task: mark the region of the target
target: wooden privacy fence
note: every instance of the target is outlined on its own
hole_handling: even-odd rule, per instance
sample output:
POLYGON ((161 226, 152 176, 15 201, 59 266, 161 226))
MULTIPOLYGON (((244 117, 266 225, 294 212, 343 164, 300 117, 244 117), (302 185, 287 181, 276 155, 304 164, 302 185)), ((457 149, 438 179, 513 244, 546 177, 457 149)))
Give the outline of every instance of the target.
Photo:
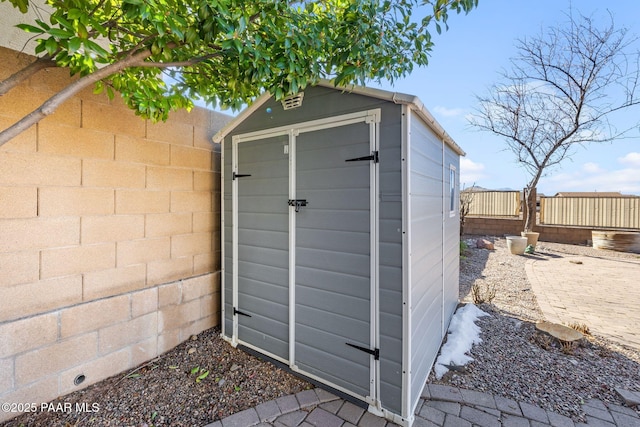
POLYGON ((520 192, 516 191, 470 191, 470 196, 471 200, 468 215, 473 216, 517 217, 520 215, 521 203, 520 192))
POLYGON ((540 224, 549 225, 558 225, 634 229, 640 229, 640 197, 540 197, 540 224))

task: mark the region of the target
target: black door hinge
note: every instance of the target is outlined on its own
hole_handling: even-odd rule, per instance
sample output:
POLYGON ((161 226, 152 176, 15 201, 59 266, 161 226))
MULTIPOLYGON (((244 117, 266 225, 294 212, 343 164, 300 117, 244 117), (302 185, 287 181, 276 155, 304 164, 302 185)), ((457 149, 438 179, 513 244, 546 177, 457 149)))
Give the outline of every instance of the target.
POLYGON ((232 180, 236 180, 234 179, 244 177, 249 177, 253 175, 249 174, 238 174, 235 172, 233 172, 232 175, 232 180))
POLYGON ((347 345, 354 348, 374 356, 374 360, 379 360, 379 348, 371 349, 353 344, 349 343, 344 343, 347 345))
POLYGON ((371 155, 367 156, 349 159, 345 160, 345 162, 368 161, 372 161, 375 163, 379 163, 379 153, 378 151, 374 151, 371 155))
POLYGON ((234 307, 234 315, 240 315, 248 317, 252 317, 252 316, 248 314, 241 311, 234 307))

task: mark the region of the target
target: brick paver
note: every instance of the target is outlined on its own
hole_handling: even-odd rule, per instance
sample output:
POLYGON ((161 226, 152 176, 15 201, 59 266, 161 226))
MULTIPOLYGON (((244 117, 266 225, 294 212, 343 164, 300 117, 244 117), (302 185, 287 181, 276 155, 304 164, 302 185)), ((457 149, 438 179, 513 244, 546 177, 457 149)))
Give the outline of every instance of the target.
POLYGON ((546 318, 551 322, 568 324, 574 322, 586 324, 592 332, 640 350, 640 309, 640 292, 633 292, 630 287, 637 285, 635 278, 640 270, 640 261, 629 259, 607 259, 605 250, 602 258, 578 256, 545 257, 543 253, 539 254, 543 259, 528 260, 524 267, 542 311, 546 318))

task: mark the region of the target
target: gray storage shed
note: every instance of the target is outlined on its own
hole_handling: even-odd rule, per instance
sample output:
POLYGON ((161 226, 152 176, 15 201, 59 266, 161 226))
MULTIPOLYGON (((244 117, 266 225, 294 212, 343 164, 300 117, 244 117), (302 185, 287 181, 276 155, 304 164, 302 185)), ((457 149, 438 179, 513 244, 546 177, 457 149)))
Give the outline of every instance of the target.
POLYGON ((266 93, 213 138, 222 144, 222 336, 234 345, 241 345, 288 365, 291 370, 368 404, 369 410, 402 425, 411 425, 415 408, 457 303, 459 266, 459 225, 458 198, 460 149, 414 96, 361 87, 337 88, 326 81, 280 103, 266 93))

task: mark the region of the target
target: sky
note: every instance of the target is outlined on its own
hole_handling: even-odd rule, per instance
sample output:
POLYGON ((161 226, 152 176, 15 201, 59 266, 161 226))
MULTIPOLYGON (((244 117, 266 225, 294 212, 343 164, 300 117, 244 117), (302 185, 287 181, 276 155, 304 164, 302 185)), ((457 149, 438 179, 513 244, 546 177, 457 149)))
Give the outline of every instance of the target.
MULTIPOLYGON (((434 49, 428 66, 414 70, 409 77, 396 81, 394 85, 372 83, 371 86, 418 96, 432 114, 467 154, 461 161, 461 184, 468 187, 474 184, 489 189, 523 189, 529 179, 527 173, 515 160, 514 154, 506 149, 506 142, 500 138, 468 126, 468 117, 477 108, 476 95, 486 95, 489 87, 499 81, 499 71, 508 67, 510 58, 516 54, 515 43, 518 38, 538 35, 546 28, 564 23, 570 4, 569 0, 479 0, 479 6, 467 15, 450 15, 449 30, 439 35, 434 31, 434 49)), ((615 117, 613 123, 618 129, 635 128, 627 138, 604 144, 591 144, 584 148, 578 147, 573 155, 543 177, 538 186, 538 192, 549 196, 561 191, 619 191, 623 193, 640 195, 640 133, 637 125, 640 120, 640 106, 615 117)), ((616 27, 626 27, 632 35, 640 35, 640 0, 597 1, 593 0, 573 0, 573 9, 597 19, 608 18, 607 10, 613 14, 616 27)), ((635 45, 640 50, 640 42, 635 45)))

